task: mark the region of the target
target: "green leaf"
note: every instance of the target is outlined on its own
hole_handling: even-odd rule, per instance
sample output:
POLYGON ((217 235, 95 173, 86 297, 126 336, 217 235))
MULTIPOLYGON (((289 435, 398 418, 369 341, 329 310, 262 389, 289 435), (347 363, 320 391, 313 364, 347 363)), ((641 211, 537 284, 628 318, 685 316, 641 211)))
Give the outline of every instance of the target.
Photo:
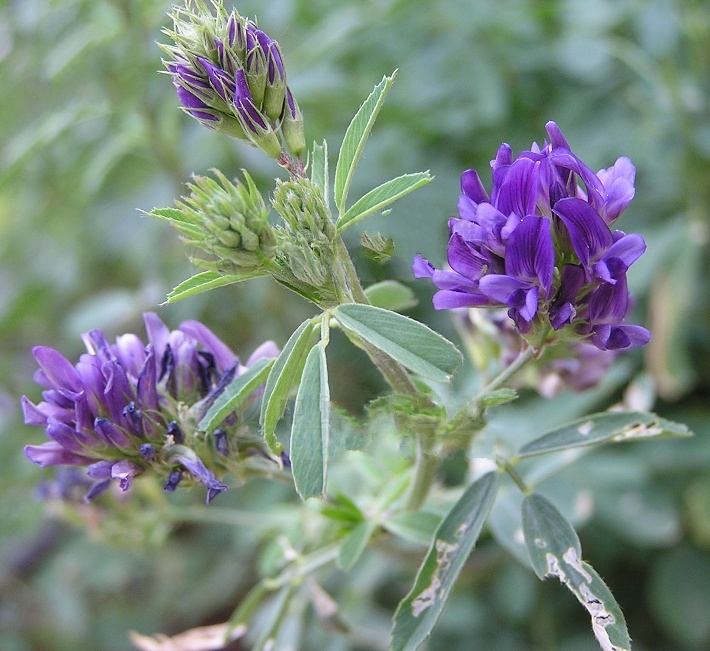
POLYGON ((184 234, 198 240, 204 239, 205 229, 190 219, 180 210, 176 208, 157 208, 145 214, 149 216, 163 220, 168 222, 184 234))
POLYGON ((232 381, 215 400, 198 424, 199 430, 210 433, 230 414, 236 410, 242 402, 252 395, 257 388, 264 383, 275 360, 271 359, 260 359, 244 373, 236 377, 232 381))
POLYGON ((304 500, 310 497, 324 495, 327 479, 330 418, 330 402, 325 347, 320 344, 313 347, 308 354, 296 398, 290 443, 290 457, 295 487, 300 497, 304 500))
POLYGON ((385 76, 368 97, 359 109, 347 129, 342 143, 335 171, 334 186, 334 199, 340 215, 345 214, 345 205, 349 189, 355 169, 359 161, 363 148, 396 74, 396 70, 391 77, 385 76))
POLYGON ((486 474, 469 486, 440 525, 411 591, 399 605, 395 614, 390 651, 413 651, 429 636, 463 567, 477 540, 494 500, 499 480, 497 471, 486 474))
POLYGON ((540 495, 533 494, 526 497, 523 503, 523 529, 526 545, 535 572, 542 579, 548 576, 555 576, 572 592, 591 615, 593 632, 603 651, 630 651, 630 640, 623 614, 608 588, 593 568, 581 559, 581 545, 574 529, 549 501, 540 495))
POLYGON ((365 290, 365 294, 372 305, 388 310, 399 311, 413 307, 417 305, 418 301, 413 291, 405 285, 395 280, 385 280, 369 286, 365 290))
POLYGON ((337 561, 339 567, 344 571, 348 571, 352 568, 362 555, 376 528, 376 524, 369 520, 363 520, 354 527, 343 540, 339 555, 337 561))
POLYGON ((314 327, 310 320, 305 320, 291 336, 284 347, 279 357, 273 365, 266 381, 261 409, 260 421, 264 438, 271 451, 276 455, 280 454, 282 447, 275 435, 276 425, 282 416, 292 388, 300 376, 308 353, 315 344, 320 331, 314 327))
POLYGON ((518 398, 518 393, 516 390, 509 388, 501 388, 482 394, 476 398, 476 402, 484 409, 508 403, 518 398))
POLYGON ((685 437, 692 435, 686 426, 666 420, 652 413, 644 412, 602 412, 585 417, 553 430, 521 447, 518 453, 518 457, 528 457, 550 452, 605 443, 614 443, 628 440, 654 438, 685 437))
POLYGON ((311 180, 321 189, 323 196, 325 205, 329 206, 329 174, 328 157, 327 142, 324 140, 321 146, 314 142, 311 163, 311 180))
POLYGON ((370 343, 415 373, 436 381, 448 382, 462 360, 462 355, 452 343, 426 326, 414 320, 391 311, 364 304, 345 304, 337 307, 332 315, 345 330, 370 343))
POLYGON ((209 290, 225 286, 253 278, 263 276, 266 272, 261 270, 257 270, 238 274, 225 275, 212 271, 207 271, 201 272, 182 282, 169 293, 164 304, 171 304, 183 299, 188 298, 209 290))
POLYGON ((403 512, 397 513, 386 519, 381 522, 382 527, 391 533, 403 539, 413 542, 426 545, 430 545, 436 531, 441 522, 441 517, 437 514, 431 512, 421 511, 416 512, 403 512))
POLYGON ((381 210, 400 198, 430 182, 433 178, 428 171, 401 175, 386 182, 368 192, 351 206, 337 221, 336 226, 339 233, 361 220, 381 210))

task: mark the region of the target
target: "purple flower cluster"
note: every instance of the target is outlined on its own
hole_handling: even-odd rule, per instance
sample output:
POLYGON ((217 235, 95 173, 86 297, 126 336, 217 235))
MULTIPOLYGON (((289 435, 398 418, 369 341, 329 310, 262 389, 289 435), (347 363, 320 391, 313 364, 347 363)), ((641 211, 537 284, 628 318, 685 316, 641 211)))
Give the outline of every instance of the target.
MULTIPOLYGON (((88 500, 102 493, 116 480, 124 491, 130 487, 134 477, 151 469, 166 479, 165 490, 171 492, 183 477, 183 470, 207 487, 207 502, 227 488, 190 446, 198 447, 202 440, 192 436, 202 406, 215 398, 233 378, 259 359, 279 355, 274 342, 267 342, 258 348, 243 367, 231 350, 202 323, 187 320, 172 332, 153 312, 143 315, 149 341, 146 346, 136 335, 126 334, 117 338, 115 344, 109 344, 101 331, 94 330, 82 336, 87 350, 74 365, 53 348, 38 346, 32 350, 39 367, 34 380, 43 387, 43 400, 36 405, 25 396, 21 400, 26 424, 44 427, 50 442, 25 447, 26 457, 41 466, 85 466, 89 477, 94 481, 87 494, 88 500)), ((228 450, 228 442, 221 441, 221 451, 228 450)))
POLYGON ((601 350, 614 350, 645 345, 652 335, 643 327, 624 323, 631 305, 625 272, 646 250, 643 237, 610 228, 634 196, 635 169, 629 159, 620 157, 612 167, 595 173, 573 154, 569 145, 554 121, 545 125, 550 140, 542 149, 536 145, 514 158, 510 145, 502 144, 492 162, 492 188, 490 197, 474 169, 463 172, 458 207, 460 218, 449 220, 450 237, 447 252, 449 270, 438 270, 420 256, 415 257, 412 270, 417 278, 430 278, 439 291, 434 296, 435 309, 490 306, 505 306, 518 331, 536 346, 559 337, 589 342, 601 350))

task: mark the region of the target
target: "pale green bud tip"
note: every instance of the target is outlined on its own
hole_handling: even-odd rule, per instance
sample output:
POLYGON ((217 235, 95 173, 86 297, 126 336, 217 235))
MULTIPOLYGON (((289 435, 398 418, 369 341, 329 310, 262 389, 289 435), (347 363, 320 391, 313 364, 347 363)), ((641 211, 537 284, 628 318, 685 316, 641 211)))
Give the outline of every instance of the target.
POLYGON ((294 155, 298 157, 305 151, 306 146, 303 119, 303 116, 289 88, 286 88, 286 99, 281 127, 282 132, 287 149, 294 155))

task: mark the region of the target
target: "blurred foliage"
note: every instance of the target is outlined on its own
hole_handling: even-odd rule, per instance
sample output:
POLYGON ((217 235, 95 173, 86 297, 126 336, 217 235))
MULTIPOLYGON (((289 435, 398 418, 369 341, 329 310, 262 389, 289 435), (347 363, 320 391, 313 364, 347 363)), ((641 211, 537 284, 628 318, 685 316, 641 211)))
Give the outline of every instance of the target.
MULTIPOLYGON (((399 67, 398 78, 366 151, 353 193, 413 169, 430 169, 437 181, 365 226, 394 239, 397 253, 383 268, 357 255, 366 282, 395 277, 411 285, 422 301, 411 314, 456 339, 447 317, 430 310, 429 290, 412 281, 408 266, 416 251, 440 265, 445 252, 446 218, 454 214, 460 174, 468 166, 483 171, 503 139, 517 151, 543 139, 545 121, 555 119, 578 154, 596 170, 627 154, 637 166, 637 195, 620 226, 645 236, 649 251, 630 274, 638 311, 655 334, 644 358, 626 359, 604 388, 584 397, 563 395, 553 403, 532 398, 520 407, 502 409, 490 435, 525 437, 527 422, 551 422, 615 400, 619 386, 643 365, 661 398, 658 413, 691 426, 695 439, 616 448, 591 454, 542 486, 580 527, 585 551, 624 609, 637 650, 706 650, 710 644, 710 276, 707 256, 710 214, 710 5, 700 0, 261 0, 245 0, 237 5, 279 41, 289 69, 289 82, 305 114, 307 139, 327 139, 335 152, 353 110, 382 76, 399 67)), ((246 166, 266 193, 279 170, 257 152, 206 131, 180 112, 156 45, 170 3, 159 0, 4 0, 0 5, 0 327, 0 645, 6 651, 129 649, 126 630, 171 632, 224 619, 279 549, 267 536, 284 492, 256 482, 231 491, 213 507, 185 511, 194 521, 176 522, 171 501, 151 485, 107 520, 97 507, 79 512, 82 524, 33 497, 39 478, 53 476, 25 461, 21 445, 43 441, 43 433, 22 426, 18 399, 23 392, 37 399, 31 345, 52 345, 73 359, 80 351, 79 333, 99 326, 110 336, 140 328, 140 315, 163 301, 167 291, 192 273, 182 245, 165 225, 143 218, 137 210, 172 204, 191 175, 216 166, 230 177, 246 166), (243 520, 227 514, 238 504, 243 520)), ((430 649, 580 651, 595 648, 586 617, 557 585, 542 583, 489 539, 474 552, 430 645, 430 649)), ((174 328, 184 318, 200 318, 245 356, 265 337, 283 343, 310 308, 270 283, 255 280, 160 309, 161 317, 174 328)), ((406 592, 423 549, 412 548, 412 558, 368 557, 346 578, 350 621, 370 631, 357 648, 382 648, 392 608, 406 592)), ((375 373, 336 338, 330 353, 333 399, 356 413, 381 387, 375 373)), ((346 649, 309 627, 306 648, 346 649)), ((199 504, 199 495, 174 498, 199 504)))

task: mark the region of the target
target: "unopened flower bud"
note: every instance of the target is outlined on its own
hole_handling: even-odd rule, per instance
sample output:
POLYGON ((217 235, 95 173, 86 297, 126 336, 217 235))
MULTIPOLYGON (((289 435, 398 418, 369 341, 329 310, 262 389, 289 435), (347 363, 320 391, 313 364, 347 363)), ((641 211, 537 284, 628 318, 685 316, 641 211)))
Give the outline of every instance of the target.
POLYGON ((279 158, 281 151, 281 146, 275 131, 266 117, 258 109, 247 79, 246 73, 242 70, 238 70, 235 75, 235 96, 234 103, 237 118, 245 133, 253 145, 259 148, 272 158, 279 158))
MULTIPOLYGON (((174 210, 155 210, 152 214, 169 220, 184 236, 186 242, 218 258, 216 267, 223 267, 223 261, 241 268, 261 266, 275 254, 276 237, 268 220, 268 209, 250 176, 244 171, 244 183, 232 183, 219 170, 214 170, 215 179, 198 176, 187 186, 191 193, 175 204, 180 218, 174 218, 174 210)), ((202 261, 205 266, 209 266, 209 261, 202 261)))
POLYGON ((281 125, 281 129, 287 149, 295 156, 300 156, 306 148, 304 129, 303 117, 302 113, 289 88, 286 88, 285 95, 285 100, 281 125))
POLYGON ((185 8, 175 8, 172 14, 174 29, 164 31, 176 44, 161 46, 172 58, 164 63, 172 78, 184 111, 207 127, 248 142, 261 149, 273 159, 281 156, 281 134, 289 151, 298 156, 304 151, 302 117, 292 97, 287 97, 286 74, 279 45, 252 22, 242 17, 235 10, 228 14, 220 0, 212 2, 217 16, 212 14, 205 3, 199 0, 185 8))

